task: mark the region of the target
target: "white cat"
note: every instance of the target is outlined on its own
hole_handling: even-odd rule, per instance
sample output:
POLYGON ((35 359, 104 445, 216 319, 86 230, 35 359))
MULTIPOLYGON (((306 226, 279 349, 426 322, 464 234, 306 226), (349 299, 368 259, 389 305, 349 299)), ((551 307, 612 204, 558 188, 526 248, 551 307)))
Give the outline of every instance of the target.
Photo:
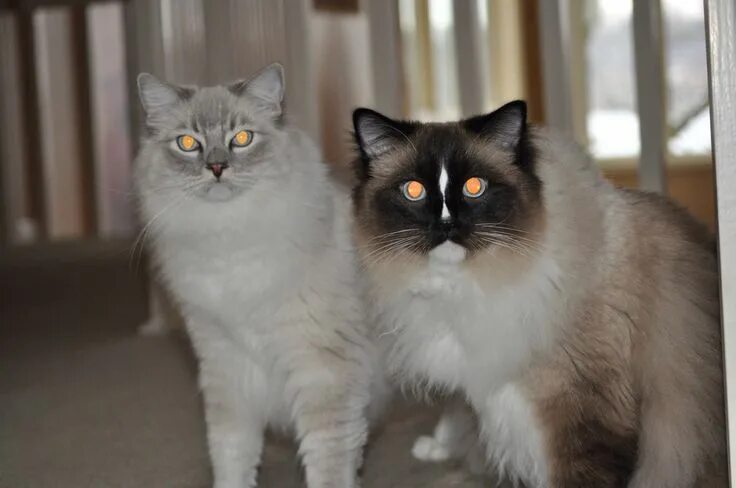
POLYGON ((282 108, 284 80, 281 65, 272 65, 249 81, 204 88, 174 86, 143 73, 138 80, 140 95, 147 117, 147 131, 136 165, 135 182, 156 265, 182 312, 200 364, 200 383, 204 394, 208 440, 216 488, 255 487, 265 427, 294 431, 297 437, 309 487, 354 487, 367 433, 366 411, 370 398, 381 399, 382 384, 376 371, 376 354, 365 325, 349 228, 349 198, 332 183, 318 151, 303 133, 285 123, 282 108))

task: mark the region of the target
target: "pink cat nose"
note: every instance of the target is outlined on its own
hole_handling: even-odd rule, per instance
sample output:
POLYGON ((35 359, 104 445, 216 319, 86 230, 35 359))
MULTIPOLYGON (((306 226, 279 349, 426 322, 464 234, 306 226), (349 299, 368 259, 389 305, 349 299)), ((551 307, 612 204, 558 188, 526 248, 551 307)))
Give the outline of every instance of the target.
POLYGON ((220 178, 220 177, 225 169, 229 166, 227 163, 207 163, 206 166, 213 174, 216 178, 220 178))

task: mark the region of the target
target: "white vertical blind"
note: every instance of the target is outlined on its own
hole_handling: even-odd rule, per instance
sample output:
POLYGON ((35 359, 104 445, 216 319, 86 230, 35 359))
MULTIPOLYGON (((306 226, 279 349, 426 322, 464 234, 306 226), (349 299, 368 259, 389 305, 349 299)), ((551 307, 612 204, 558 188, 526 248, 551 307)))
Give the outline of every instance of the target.
POLYGON ((453 5, 455 43, 458 77, 458 86, 461 116, 465 117, 483 112, 485 108, 484 94, 486 85, 489 81, 486 76, 488 71, 486 62, 488 58, 487 53, 483 48, 483 41, 480 30, 479 8, 477 0, 454 0, 453 5))
POLYGON ((730 480, 731 486, 736 486, 736 450, 733 445, 736 440, 736 137, 736 70, 736 7, 733 0, 706 0, 706 22, 708 46, 712 144, 715 163, 717 203, 717 215, 721 292, 724 360, 728 425, 730 480))
POLYGON ((636 71, 637 102, 640 124, 641 153, 639 165, 639 186, 646 190, 666 193, 666 97, 666 90, 663 53, 662 13, 660 0, 635 0, 633 10, 634 44, 636 71))
POLYGON ((401 54, 401 39, 399 21, 398 2, 394 0, 372 0, 364 3, 368 15, 370 34, 371 62, 373 75, 373 87, 375 98, 375 108, 380 111, 390 116, 399 117, 403 115, 404 108, 403 87, 403 78, 401 54))
POLYGON ((0 147, 1 175, 0 179, 2 199, 0 203, 0 226, 0 240, 10 244, 33 239, 33 228, 28 216, 29 212, 26 177, 27 173, 24 163, 27 157, 26 149, 22 143, 24 122, 22 110, 22 90, 20 78, 20 61, 18 57, 18 30, 15 16, 9 13, 0 13, 0 95, 0 147))
POLYGON ((77 110, 79 105, 75 88, 74 56, 71 43, 72 36, 71 15, 68 9, 55 8, 35 11, 33 20, 36 49, 36 63, 40 116, 40 132, 34 139, 42 147, 44 190, 44 202, 48 223, 48 236, 53 239, 78 238, 84 233, 84 192, 82 186, 82 149, 78 133, 81 115, 77 110))
POLYGON ((546 122, 548 126, 571 136, 575 135, 575 125, 573 119, 573 103, 570 60, 571 51, 570 47, 569 0, 539 0, 540 26, 540 48, 542 57, 546 122))

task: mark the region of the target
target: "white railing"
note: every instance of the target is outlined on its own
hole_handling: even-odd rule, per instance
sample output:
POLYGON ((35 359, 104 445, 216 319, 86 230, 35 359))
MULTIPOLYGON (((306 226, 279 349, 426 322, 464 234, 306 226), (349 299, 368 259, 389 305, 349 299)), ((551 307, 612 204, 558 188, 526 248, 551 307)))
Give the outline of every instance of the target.
POLYGON ((712 137, 712 146, 715 161, 718 223, 718 236, 721 289, 721 298, 725 379, 728 426, 730 481, 731 486, 736 486, 736 450, 733 445, 736 440, 736 158, 736 8, 733 0, 705 0, 708 47, 712 137))

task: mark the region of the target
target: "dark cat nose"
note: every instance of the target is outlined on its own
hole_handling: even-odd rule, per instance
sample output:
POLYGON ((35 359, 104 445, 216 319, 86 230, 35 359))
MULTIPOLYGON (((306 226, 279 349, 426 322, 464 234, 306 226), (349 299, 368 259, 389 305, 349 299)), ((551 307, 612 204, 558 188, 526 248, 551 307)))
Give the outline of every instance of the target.
POLYGON ((444 220, 439 223, 440 231, 447 237, 451 237, 456 234, 457 230, 453 222, 451 221, 446 221, 444 220))
POLYGON ((225 169, 229 166, 227 162, 219 162, 217 163, 207 163, 206 166, 213 174, 217 178, 219 179, 225 169))

